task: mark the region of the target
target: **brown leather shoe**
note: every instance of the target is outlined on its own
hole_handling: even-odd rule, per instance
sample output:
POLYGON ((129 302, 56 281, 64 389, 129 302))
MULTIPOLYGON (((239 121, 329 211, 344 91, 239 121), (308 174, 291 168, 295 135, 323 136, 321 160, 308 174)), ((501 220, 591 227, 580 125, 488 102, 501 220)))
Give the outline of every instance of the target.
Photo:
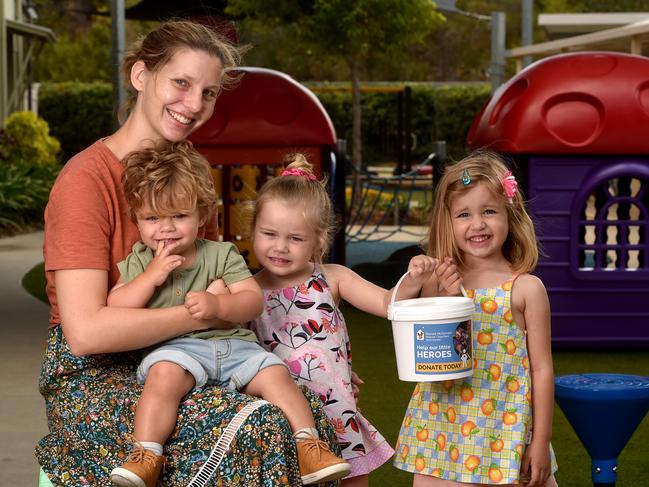
POLYGON ((326 481, 338 480, 348 475, 352 469, 349 463, 333 454, 326 443, 314 437, 310 437, 307 439, 298 439, 296 442, 298 457, 298 461, 301 474, 302 483, 305 485, 315 484, 326 481))
POLYGON ((123 465, 112 470, 110 477, 112 482, 116 485, 127 487, 155 487, 166 460, 164 456, 158 455, 144 448, 139 442, 135 442, 127 460, 123 465))

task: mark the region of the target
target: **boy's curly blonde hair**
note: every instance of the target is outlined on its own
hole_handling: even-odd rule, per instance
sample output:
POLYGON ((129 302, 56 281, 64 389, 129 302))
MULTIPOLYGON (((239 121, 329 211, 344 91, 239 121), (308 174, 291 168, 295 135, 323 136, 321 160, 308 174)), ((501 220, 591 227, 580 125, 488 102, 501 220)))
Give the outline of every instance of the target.
POLYGON ((190 141, 166 142, 153 147, 132 152, 125 157, 123 164, 125 168, 122 177, 124 192, 130 210, 129 217, 135 222, 139 210, 145 205, 149 205, 158 215, 172 215, 179 209, 197 209, 203 222, 211 216, 216 209, 218 201, 209 164, 206 159, 195 150, 190 141))

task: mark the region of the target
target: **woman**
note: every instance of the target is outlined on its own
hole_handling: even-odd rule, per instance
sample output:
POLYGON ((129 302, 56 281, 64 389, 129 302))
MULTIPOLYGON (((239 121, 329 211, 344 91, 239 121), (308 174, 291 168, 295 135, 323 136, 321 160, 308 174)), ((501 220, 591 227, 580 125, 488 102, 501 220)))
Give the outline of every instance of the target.
MULTIPOLYGON (((40 380, 40 391, 45 398, 50 433, 40 441, 35 451, 40 464, 54 485, 109 485, 110 466, 120 463, 129 451, 125 431, 131 431, 135 406, 141 391, 135 380, 135 369, 140 357, 139 349, 188 332, 218 326, 217 322, 194 321, 183 306, 161 309, 107 308, 107 293, 118 279, 117 262, 122 261, 139 238, 137 228, 129 218, 121 184, 122 159, 129 153, 165 139, 171 141, 183 140, 210 118, 220 90, 234 81, 226 69, 238 65, 238 52, 207 27, 184 21, 167 22, 136 43, 124 58, 123 68, 132 102, 127 120, 115 133, 84 150, 68 162, 53 187, 45 215, 46 222, 44 251, 51 313, 47 350, 40 380)), ((178 411, 178 424, 166 448, 167 465, 161 481, 167 486, 216 485, 218 479, 228 483, 239 481, 239 485, 279 484, 298 485, 300 476, 289 425, 278 409, 235 392, 209 387, 187 396, 178 411), (233 439, 230 452, 224 455, 226 440, 233 439), (202 483, 191 483, 195 476, 202 483)), ((338 450, 320 404, 311 396, 316 423, 324 428, 320 436, 338 450)), ((203 231, 205 238, 218 239, 216 225, 213 221, 203 231)))

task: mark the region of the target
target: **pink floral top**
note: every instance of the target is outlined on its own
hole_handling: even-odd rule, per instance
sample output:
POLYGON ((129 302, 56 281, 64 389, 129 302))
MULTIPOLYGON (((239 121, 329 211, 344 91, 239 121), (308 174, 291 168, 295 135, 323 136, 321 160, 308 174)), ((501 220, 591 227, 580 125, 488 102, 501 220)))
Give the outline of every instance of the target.
POLYGON ((308 280, 298 286, 264 291, 265 309, 261 316, 250 324, 264 347, 280 356, 287 365, 296 382, 304 385, 319 395, 324 404, 326 414, 333 423, 344 458, 351 461, 354 475, 354 459, 382 451, 381 465, 394 454, 385 439, 358 411, 351 386, 352 357, 347 327, 326 280, 316 265, 314 271, 308 280))

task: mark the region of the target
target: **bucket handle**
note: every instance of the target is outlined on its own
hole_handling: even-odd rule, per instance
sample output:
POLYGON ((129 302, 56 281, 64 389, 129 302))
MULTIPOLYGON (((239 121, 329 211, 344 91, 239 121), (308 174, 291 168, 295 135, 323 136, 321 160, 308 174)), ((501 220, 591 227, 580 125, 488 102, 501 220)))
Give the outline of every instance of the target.
MULTIPOLYGON (((405 278, 411 271, 406 271, 400 278, 394 288, 392 294, 388 308, 388 319, 391 319, 391 312, 394 304, 398 289, 400 285, 405 278)), ((460 285, 460 290, 464 298, 465 297, 469 297, 465 289, 461 283, 460 285)))

